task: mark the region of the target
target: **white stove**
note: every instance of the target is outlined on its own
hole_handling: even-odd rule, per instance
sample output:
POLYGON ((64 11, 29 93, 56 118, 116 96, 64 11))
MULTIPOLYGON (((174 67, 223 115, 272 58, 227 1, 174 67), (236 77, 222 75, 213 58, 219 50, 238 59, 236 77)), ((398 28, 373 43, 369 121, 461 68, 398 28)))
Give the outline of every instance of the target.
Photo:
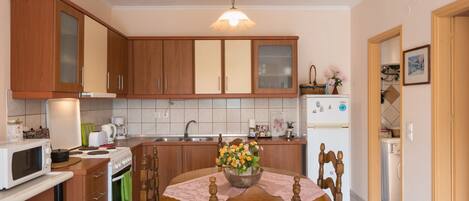
POLYGON ((101 148, 91 150, 80 148, 70 151, 70 157, 78 157, 86 159, 95 158, 108 158, 111 160, 108 164, 108 194, 109 192, 108 199, 109 201, 116 200, 120 200, 121 190, 120 185, 125 173, 132 171, 132 154, 129 147, 117 147, 109 149, 110 148, 100 147, 101 148))

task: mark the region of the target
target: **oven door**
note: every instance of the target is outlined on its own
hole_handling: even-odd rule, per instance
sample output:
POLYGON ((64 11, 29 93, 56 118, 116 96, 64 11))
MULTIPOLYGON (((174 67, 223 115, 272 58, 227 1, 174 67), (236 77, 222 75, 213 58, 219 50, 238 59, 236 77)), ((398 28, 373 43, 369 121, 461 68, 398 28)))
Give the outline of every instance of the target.
POLYGON ((111 182, 112 195, 110 200, 115 201, 128 201, 132 200, 132 180, 131 169, 131 165, 130 165, 115 174, 112 175, 111 182))

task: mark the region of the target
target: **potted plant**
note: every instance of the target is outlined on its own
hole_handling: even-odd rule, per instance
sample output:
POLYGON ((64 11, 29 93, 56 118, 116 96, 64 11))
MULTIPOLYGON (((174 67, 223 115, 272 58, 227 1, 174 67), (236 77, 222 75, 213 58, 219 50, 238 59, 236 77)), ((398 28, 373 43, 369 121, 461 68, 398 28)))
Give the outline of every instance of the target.
POLYGON ((216 160, 217 165, 222 167, 226 178, 230 183, 233 186, 241 188, 246 188, 255 184, 259 181, 262 173, 262 169, 259 164, 259 153, 260 147, 256 141, 252 141, 245 144, 241 143, 238 145, 225 145, 219 149, 219 156, 216 160))
POLYGON ((328 86, 332 86, 333 88, 332 94, 339 94, 338 91, 338 87, 340 87, 342 86, 344 81, 345 81, 345 76, 339 68, 335 67, 331 66, 333 67, 329 67, 325 72, 325 76, 327 80, 327 84, 328 86))

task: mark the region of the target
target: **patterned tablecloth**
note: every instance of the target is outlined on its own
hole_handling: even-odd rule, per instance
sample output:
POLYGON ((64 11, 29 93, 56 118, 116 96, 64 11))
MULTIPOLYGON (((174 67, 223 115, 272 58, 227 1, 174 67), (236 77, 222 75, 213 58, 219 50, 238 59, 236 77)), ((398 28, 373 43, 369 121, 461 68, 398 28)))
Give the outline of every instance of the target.
MULTIPOLYGON (((205 201, 209 200, 209 177, 215 176, 218 189, 218 193, 217 196, 220 201, 224 201, 231 197, 238 195, 247 189, 232 187, 221 172, 212 174, 197 178, 180 183, 168 186, 164 192, 164 196, 176 199, 180 201, 205 201)), ((265 171, 257 185, 261 187, 270 194, 274 196, 279 196, 283 198, 283 200, 290 200, 293 195, 292 188, 294 181, 292 176, 291 176, 265 171)), ((325 192, 309 179, 301 179, 300 182, 301 188, 301 192, 300 194, 301 200, 310 201, 315 200, 323 196, 325 192)))

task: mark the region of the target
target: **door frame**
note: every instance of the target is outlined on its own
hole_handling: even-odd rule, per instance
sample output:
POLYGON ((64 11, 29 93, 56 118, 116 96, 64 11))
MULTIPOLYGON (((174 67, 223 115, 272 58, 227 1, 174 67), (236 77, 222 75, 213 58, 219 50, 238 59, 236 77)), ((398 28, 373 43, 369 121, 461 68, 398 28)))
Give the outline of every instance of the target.
MULTIPOLYGON (((381 75, 380 71, 381 61, 381 43, 396 36, 400 36, 400 54, 402 58, 402 26, 400 25, 373 37, 368 40, 368 200, 381 200, 381 151, 380 147, 379 134, 381 127, 381 104, 380 100, 381 82, 381 75)), ((400 59, 400 108, 401 132, 402 134, 402 116, 403 84, 402 73, 403 75, 402 59, 400 59)), ((403 164, 403 136, 401 133, 401 154, 400 160, 401 162, 400 171, 402 174, 403 164)), ((401 182, 401 193, 402 189, 402 179, 401 182)), ((402 193, 401 195, 401 201, 402 199, 402 193)))
POLYGON ((453 179, 455 170, 453 166, 455 149, 453 145, 454 143, 452 117, 454 114, 452 104, 454 100, 454 93, 453 89, 454 83, 452 78, 454 73, 453 64, 453 38, 452 34, 453 24, 453 17, 459 14, 469 10, 469 1, 465 0, 461 0, 447 5, 432 12, 432 46, 431 50, 432 68, 432 145, 432 201, 440 201, 455 200, 455 184, 453 179))

